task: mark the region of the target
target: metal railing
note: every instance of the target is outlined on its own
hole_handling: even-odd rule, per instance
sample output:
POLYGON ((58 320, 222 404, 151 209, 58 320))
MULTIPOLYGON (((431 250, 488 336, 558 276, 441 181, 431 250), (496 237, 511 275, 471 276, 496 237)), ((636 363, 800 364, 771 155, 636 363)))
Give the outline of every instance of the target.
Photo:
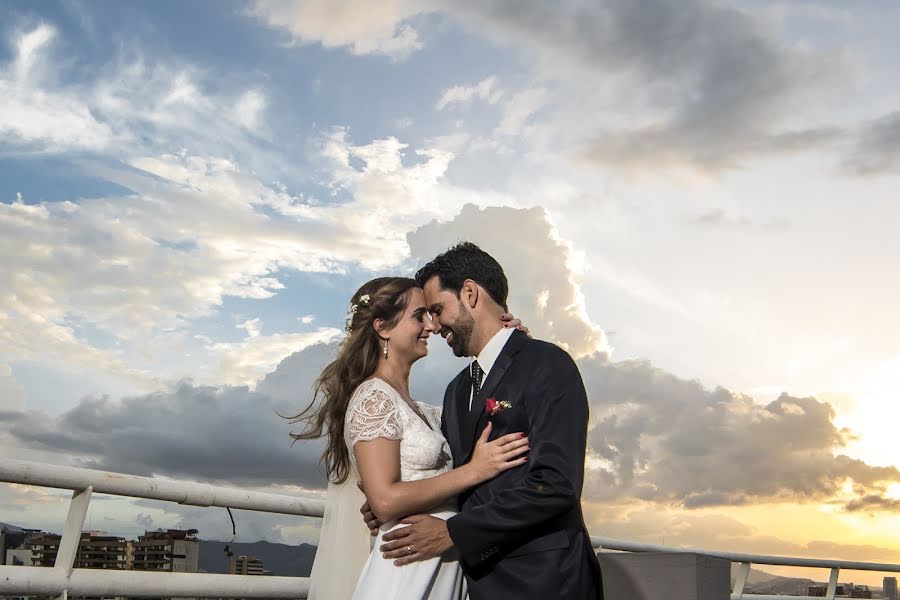
POLYGON ((55 596, 63 600, 69 595, 90 596, 175 597, 307 598, 309 582, 305 577, 262 576, 192 573, 149 572, 116 570, 73 568, 91 496, 93 492, 175 502, 180 504, 207 507, 215 506, 309 517, 322 517, 324 510, 324 501, 274 494, 255 492, 200 483, 153 478, 3 458, 0 462, 0 481, 44 487, 73 490, 73 495, 53 568, 0 565, 0 595, 36 595, 55 596))
MULTIPOLYGON (((54 567, 10 566, 0 565, 0 595, 36 595, 55 596, 63 600, 69 595, 90 596, 175 597, 303 598, 308 596, 309 580, 305 577, 259 576, 194 573, 179 573, 73 568, 92 492, 175 502, 183 505, 224 507, 308 517, 323 517, 324 501, 291 496, 257 492, 193 482, 144 477, 117 473, 9 459, 0 459, 0 482, 74 490, 54 567)), ((831 569, 825 598, 835 598, 840 569, 899 573, 900 565, 894 564, 749 554, 693 548, 679 548, 592 536, 594 549, 633 552, 659 552, 697 554, 725 559, 740 565, 731 596, 731 600, 806 600, 814 597, 752 594, 744 592, 752 564, 831 569)))
POLYGON ((692 548, 679 548, 592 536, 591 540, 595 549, 602 549, 631 552, 659 552, 693 554, 722 558, 740 565, 730 600, 808 600, 813 599, 817 600, 822 597, 752 594, 743 592, 752 565, 767 565, 830 569, 829 579, 824 598, 835 599, 840 570, 853 570, 900 573, 900 564, 792 557, 751 554, 692 548))

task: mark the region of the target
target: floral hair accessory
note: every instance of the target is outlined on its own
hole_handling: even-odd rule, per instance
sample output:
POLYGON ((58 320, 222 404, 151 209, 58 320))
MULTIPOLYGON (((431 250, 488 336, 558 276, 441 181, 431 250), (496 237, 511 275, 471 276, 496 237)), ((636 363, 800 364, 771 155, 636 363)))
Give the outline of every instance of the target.
POLYGON ((486 411, 489 415, 493 416, 503 411, 504 410, 512 408, 511 402, 505 401, 499 401, 495 398, 491 397, 486 400, 486 411))
POLYGON ((345 332, 350 333, 352 329, 352 323, 354 315, 357 313, 359 305, 360 304, 367 306, 370 302, 370 294, 363 294, 359 299, 359 304, 356 303, 351 304, 348 310, 345 320, 345 332))

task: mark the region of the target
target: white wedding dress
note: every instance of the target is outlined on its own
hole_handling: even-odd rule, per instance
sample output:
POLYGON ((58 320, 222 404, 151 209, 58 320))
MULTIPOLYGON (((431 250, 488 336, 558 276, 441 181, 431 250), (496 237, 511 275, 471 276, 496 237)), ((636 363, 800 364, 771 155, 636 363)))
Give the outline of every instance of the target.
MULTIPOLYGON (((327 513, 321 534, 327 538, 320 543, 320 552, 330 545, 329 558, 316 561, 311 578, 310 598, 316 597, 331 600, 345 600, 356 571, 354 560, 344 561, 340 545, 348 545, 351 536, 354 540, 352 554, 358 556, 358 534, 345 536, 346 542, 334 543, 340 537, 335 532, 342 524, 333 522, 335 518, 362 521, 358 509, 364 499, 361 495, 352 495, 348 483, 355 489, 358 471, 352 449, 355 443, 380 437, 400 441, 401 480, 406 481, 421 480, 445 473, 453 468, 449 447, 440 430, 441 408, 422 403, 416 404, 427 420, 427 425, 422 419, 386 381, 374 378, 362 383, 352 395, 345 418, 345 442, 350 450, 351 474, 346 484, 332 497, 333 486, 329 486, 328 507, 335 510, 330 523, 327 513), (343 561, 343 581, 333 581, 325 572, 329 569, 324 562, 343 561), (349 508, 356 500, 355 517, 349 508)), ((402 525, 395 521, 382 526, 356 582, 352 600, 385 600, 389 599, 432 600, 464 600, 466 596, 465 580, 453 550, 445 556, 398 567, 390 560, 384 559, 379 549, 384 533, 402 525)), ((434 516, 446 519, 457 513, 456 499, 452 499, 428 512, 434 516)))

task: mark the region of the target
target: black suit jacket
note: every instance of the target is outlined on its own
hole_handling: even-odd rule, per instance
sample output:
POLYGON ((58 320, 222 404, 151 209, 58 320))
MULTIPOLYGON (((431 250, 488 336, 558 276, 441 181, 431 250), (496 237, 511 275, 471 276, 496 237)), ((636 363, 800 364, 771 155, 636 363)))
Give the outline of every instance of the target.
POLYGON ((553 344, 532 339, 518 330, 511 335, 472 403, 474 410, 467 408, 472 382, 467 368, 452 380, 445 393, 442 430, 449 443, 455 465, 462 465, 470 459, 475 443, 489 420, 493 422, 491 440, 511 432, 526 432, 531 447, 526 464, 507 471, 460 495, 460 513, 447 521, 449 533, 460 553, 471 600, 494 598, 540 599, 557 598, 578 599, 603 598, 599 566, 583 521, 580 502, 583 480, 588 418, 588 401, 579 371, 569 354, 553 344), (512 406, 490 416, 484 409, 486 399, 493 397, 512 406))

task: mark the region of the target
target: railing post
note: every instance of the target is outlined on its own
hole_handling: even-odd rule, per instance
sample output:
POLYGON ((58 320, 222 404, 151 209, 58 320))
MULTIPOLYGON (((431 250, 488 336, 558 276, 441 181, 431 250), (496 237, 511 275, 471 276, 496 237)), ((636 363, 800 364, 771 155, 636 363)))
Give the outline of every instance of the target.
POLYGON ((833 600, 835 598, 837 585, 840 569, 839 567, 833 567, 830 572, 829 581, 828 587, 826 593, 826 598, 833 600))
POLYGON ((751 566, 751 563, 747 562, 741 562, 737 575, 734 588, 732 592, 732 600, 741 600, 746 582, 748 578, 751 566))
MULTIPOLYGON (((70 504, 63 534, 61 538, 54 566, 55 569, 59 569, 65 572, 67 581, 72 572, 77 555, 81 536, 93 488, 91 485, 84 489, 74 491, 70 504)), ((67 592, 65 588, 57 600, 67 600, 67 592)))

